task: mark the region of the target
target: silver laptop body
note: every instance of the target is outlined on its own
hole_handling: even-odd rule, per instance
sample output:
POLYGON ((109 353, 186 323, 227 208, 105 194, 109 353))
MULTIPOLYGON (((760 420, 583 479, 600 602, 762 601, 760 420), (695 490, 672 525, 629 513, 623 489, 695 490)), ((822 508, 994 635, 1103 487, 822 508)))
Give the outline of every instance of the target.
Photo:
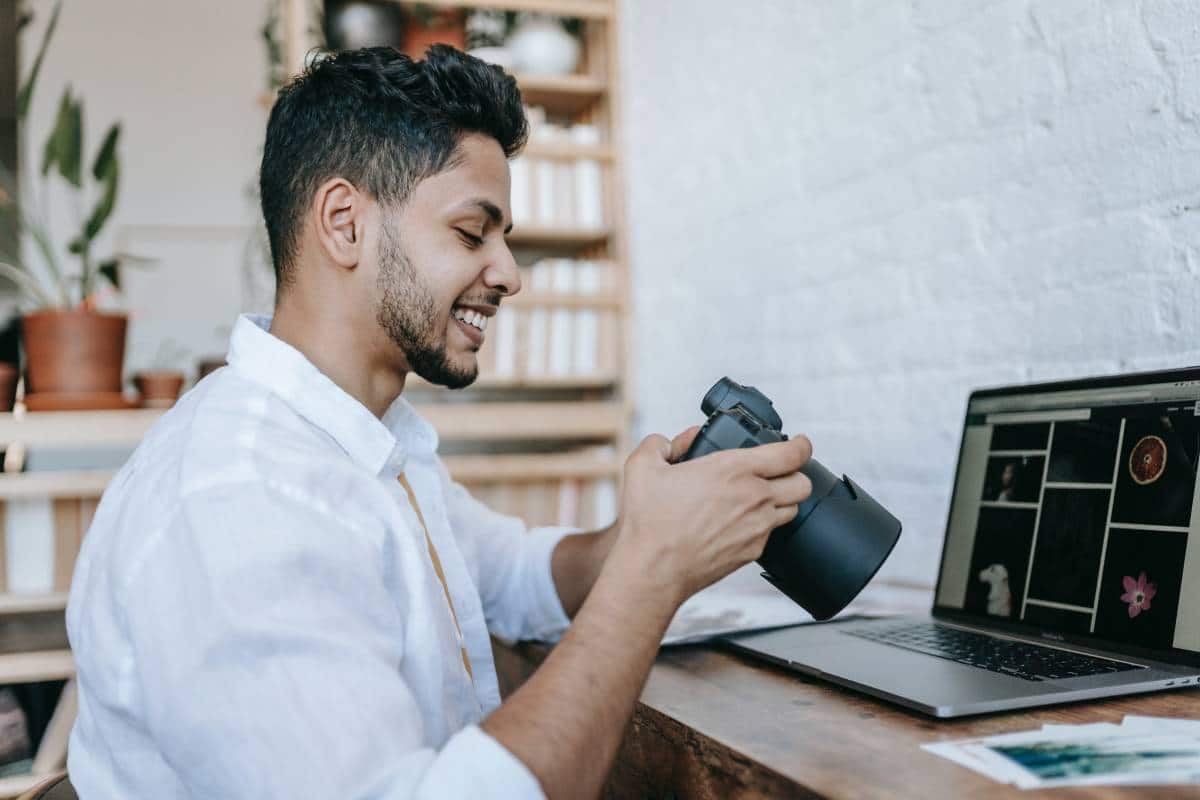
POLYGON ((723 641, 740 651, 938 717, 953 717, 1195 685, 1200 681, 1200 487, 1200 369, 1191 369, 982 390, 970 394, 933 607, 929 617, 839 621, 728 637, 723 641))

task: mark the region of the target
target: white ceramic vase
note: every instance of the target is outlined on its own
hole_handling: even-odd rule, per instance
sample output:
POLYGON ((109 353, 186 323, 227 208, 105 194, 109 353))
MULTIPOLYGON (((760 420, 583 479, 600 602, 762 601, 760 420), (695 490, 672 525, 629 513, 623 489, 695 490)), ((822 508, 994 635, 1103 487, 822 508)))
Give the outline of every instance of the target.
POLYGON ((506 45, 513 55, 515 68, 522 73, 540 75, 563 75, 573 73, 578 65, 580 54, 580 43, 565 29, 556 17, 545 15, 531 14, 521 19, 506 45))

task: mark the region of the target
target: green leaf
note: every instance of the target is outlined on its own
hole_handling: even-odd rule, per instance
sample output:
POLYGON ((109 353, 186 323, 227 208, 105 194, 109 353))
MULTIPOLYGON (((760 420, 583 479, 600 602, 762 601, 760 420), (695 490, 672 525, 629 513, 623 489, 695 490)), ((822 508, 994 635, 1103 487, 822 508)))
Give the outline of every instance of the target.
POLYGON ((68 245, 69 252, 75 255, 83 254, 87 241, 80 235, 73 238, 68 245))
POLYGON ((103 261, 99 264, 97 268, 98 273, 108 280, 111 285, 117 290, 121 291, 120 276, 120 267, 121 263, 119 258, 114 258, 103 261))
POLYGON ((57 167, 59 172, 69 183, 77 188, 82 188, 82 159, 83 113, 82 104, 74 99, 69 86, 64 91, 57 114, 54 128, 45 145, 42 167, 42 174, 47 176, 52 168, 57 167))
POLYGON ((112 213, 115 203, 118 188, 119 166, 115 148, 119 137, 120 128, 118 124, 114 124, 106 136, 93 168, 93 175, 102 182, 102 194, 87 221, 81 237, 86 242, 90 242, 97 236, 112 213))
POLYGON ((45 32, 28 79, 21 88, 17 99, 18 119, 24 119, 28 112, 35 86, 40 73, 41 66, 50 41, 55 31, 61 9, 62 1, 58 0, 55 6, 45 32))
POLYGON ((93 176, 98 180, 104 181, 111 173, 115 178, 118 168, 116 149, 120 133, 120 123, 114 123, 107 132, 98 153, 93 166, 93 176))

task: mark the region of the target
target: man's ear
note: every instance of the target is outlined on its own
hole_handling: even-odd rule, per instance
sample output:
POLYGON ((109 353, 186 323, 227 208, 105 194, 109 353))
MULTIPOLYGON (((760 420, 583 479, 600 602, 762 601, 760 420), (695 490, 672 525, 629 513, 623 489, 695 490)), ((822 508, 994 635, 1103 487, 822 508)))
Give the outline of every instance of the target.
POLYGON ((358 265, 363 234, 364 217, 366 197, 344 178, 333 178, 321 185, 315 193, 313 209, 317 239, 328 258, 339 267, 350 269, 358 265))

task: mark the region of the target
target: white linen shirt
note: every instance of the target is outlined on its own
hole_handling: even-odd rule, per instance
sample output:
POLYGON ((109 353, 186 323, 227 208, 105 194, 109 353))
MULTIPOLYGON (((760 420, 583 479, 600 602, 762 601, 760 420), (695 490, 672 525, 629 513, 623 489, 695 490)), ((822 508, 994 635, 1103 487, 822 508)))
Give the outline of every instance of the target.
POLYGON ((234 328, 227 366, 201 382, 155 425, 104 494, 77 563, 67 610, 68 633, 78 666, 79 714, 69 742, 69 774, 81 798, 518 798, 543 796, 533 773, 477 725, 500 701, 488 632, 507 639, 556 638, 568 624, 550 574, 550 555, 568 529, 544 528, 527 533, 522 522, 490 511, 451 480, 436 453, 438 435, 401 396, 380 420, 316 369, 302 354, 270 334, 266 317, 242 317, 234 328), (420 524, 397 477, 402 471, 411 485, 440 559, 474 674, 471 679, 461 658, 458 634, 420 524))

